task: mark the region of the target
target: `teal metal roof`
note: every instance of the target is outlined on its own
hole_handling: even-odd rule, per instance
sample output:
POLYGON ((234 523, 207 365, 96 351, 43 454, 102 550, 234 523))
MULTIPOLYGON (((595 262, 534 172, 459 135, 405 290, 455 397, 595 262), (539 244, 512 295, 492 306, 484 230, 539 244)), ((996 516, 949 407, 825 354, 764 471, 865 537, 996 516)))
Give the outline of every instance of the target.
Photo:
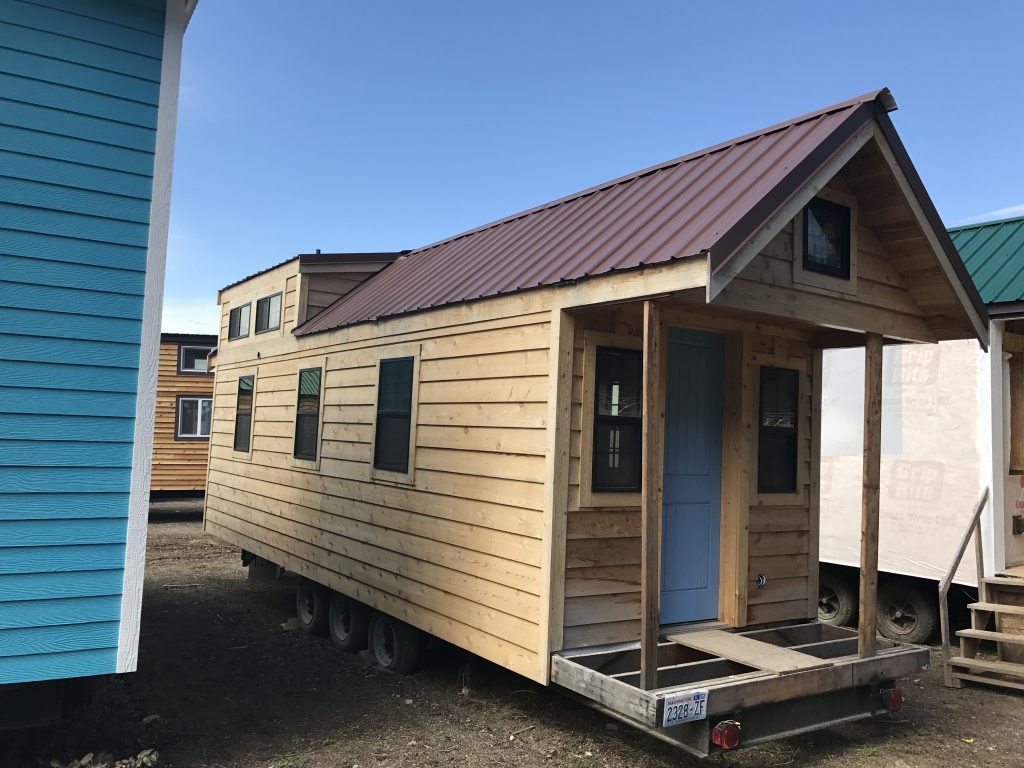
POLYGON ((1024 216, 1014 218, 951 228, 949 234, 985 303, 989 305, 1006 302, 1024 301, 1024 216))

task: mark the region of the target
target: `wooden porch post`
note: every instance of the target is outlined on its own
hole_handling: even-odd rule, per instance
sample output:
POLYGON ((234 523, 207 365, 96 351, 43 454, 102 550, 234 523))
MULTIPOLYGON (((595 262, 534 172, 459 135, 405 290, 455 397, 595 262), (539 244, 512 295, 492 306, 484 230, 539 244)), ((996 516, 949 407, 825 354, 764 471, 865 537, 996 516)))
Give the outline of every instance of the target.
POLYGON ((640 683, 644 690, 656 688, 658 661, 661 534, 663 466, 663 433, 665 402, 665 340, 659 305, 649 300, 644 302, 642 428, 641 497, 642 512, 641 531, 642 542, 641 591, 640 683))
POLYGON ((880 478, 883 340, 881 334, 867 333, 865 340, 865 386, 862 508, 858 653, 861 658, 874 656, 876 652, 876 643, 880 478))

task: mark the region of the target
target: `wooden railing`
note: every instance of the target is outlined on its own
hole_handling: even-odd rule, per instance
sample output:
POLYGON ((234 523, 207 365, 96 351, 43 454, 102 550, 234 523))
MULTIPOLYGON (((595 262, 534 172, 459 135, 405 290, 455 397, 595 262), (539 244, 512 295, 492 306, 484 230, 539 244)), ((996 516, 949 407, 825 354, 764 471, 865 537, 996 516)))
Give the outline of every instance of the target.
POLYGON ((976 506, 969 525, 964 534, 953 561, 939 586, 939 601, 940 623, 944 669, 944 684, 952 687, 952 671, 950 666, 951 650, 949 628, 948 593, 972 536, 975 540, 975 553, 978 590, 978 601, 986 602, 987 592, 985 588, 982 537, 980 518, 989 498, 990 491, 986 486, 976 506))

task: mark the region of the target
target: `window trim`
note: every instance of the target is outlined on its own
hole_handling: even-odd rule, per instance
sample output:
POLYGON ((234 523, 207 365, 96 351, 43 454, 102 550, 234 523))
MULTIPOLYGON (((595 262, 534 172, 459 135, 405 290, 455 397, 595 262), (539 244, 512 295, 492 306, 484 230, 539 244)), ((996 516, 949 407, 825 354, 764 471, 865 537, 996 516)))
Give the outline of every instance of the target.
MULTIPOLYGON (((252 315, 252 301, 250 300, 242 304, 230 308, 228 314, 228 333, 227 340, 232 341, 249 337, 253 320, 252 315), (245 329, 245 333, 240 333, 232 336, 230 330, 231 326, 231 315, 236 311, 240 311, 248 306, 249 310, 249 318, 245 329)), ((241 331, 241 321, 239 327, 241 331)))
MULTIPOLYGON (((176 395, 175 403, 174 430, 174 440, 180 442, 190 442, 199 441, 208 442, 210 439, 210 435, 180 435, 181 405, 183 400, 209 400, 211 404, 211 431, 212 433, 213 415, 213 397, 212 393, 205 394, 193 393, 181 393, 176 395)), ((198 426, 201 424, 201 415, 198 426)), ((201 414, 201 405, 199 414, 201 414)))
POLYGON ((641 491, 593 491, 593 448, 595 416, 597 347, 605 347, 636 350, 643 350, 643 341, 641 337, 590 330, 584 330, 583 335, 584 350, 583 354, 582 421, 581 426, 579 508, 638 507, 641 502, 641 491))
POLYGON ((643 351, 635 349, 602 345, 596 345, 594 372, 595 377, 593 397, 593 418, 591 422, 591 448, 593 452, 596 447, 598 424, 621 420, 625 423, 630 423, 637 427, 637 443, 636 448, 639 454, 637 458, 637 467, 638 475, 635 487, 618 487, 594 488, 593 454, 591 458, 591 481, 590 485, 592 494, 623 493, 640 493, 642 485, 642 429, 643 423, 642 416, 638 417, 606 416, 600 414, 597 401, 598 395, 597 386, 598 359, 602 350, 621 353, 626 353, 639 358, 641 375, 640 382, 641 396, 643 391, 643 351))
POLYGON ((240 371, 235 381, 233 405, 232 436, 232 442, 231 447, 234 454, 239 454, 251 461, 253 450, 253 445, 257 390, 258 384, 258 369, 250 372, 240 371), (251 377, 253 381, 252 400, 250 415, 249 433, 247 444, 247 450, 241 450, 237 448, 238 391, 241 378, 251 377))
POLYGON ((184 343, 178 343, 177 361, 177 375, 200 376, 211 376, 215 373, 209 369, 209 355, 216 347, 207 345, 184 343), (207 370, 203 371, 183 367, 183 353, 185 349, 206 349, 207 353, 206 357, 207 361, 207 370))
POLYGON ((322 455, 323 426, 325 406, 324 401, 326 370, 326 360, 321 363, 311 364, 306 360, 296 372, 295 389, 296 397, 293 424, 292 457, 293 465, 318 469, 322 455), (320 372, 320 376, 316 425, 316 452, 313 458, 304 457, 296 455, 298 435, 298 423, 299 419, 298 404, 300 396, 299 389, 302 372, 316 370, 320 372))
POLYGON ((849 249, 849 277, 842 277, 811 269, 806 269, 804 265, 805 215, 803 207, 793 219, 792 238, 793 261, 792 272, 792 281, 803 289, 824 295, 837 296, 856 296, 857 292, 859 239, 858 234, 858 204, 855 196, 829 188, 824 188, 818 192, 815 198, 847 208, 850 214, 849 249))
POLYGON ((808 506, 810 502, 810 478, 808 471, 811 457, 804 448, 811 442, 811 420, 813 416, 812 389, 813 384, 811 372, 795 364, 792 358, 766 353, 755 353, 750 357, 754 412, 750 417, 754 424, 750 438, 749 505, 762 507, 781 506, 808 506), (797 437, 797 479, 795 492, 763 492, 759 490, 758 472, 760 448, 759 429, 760 399, 760 367, 785 368, 798 371, 797 437))
POLYGON ((804 271, 814 272, 846 281, 850 279, 850 271, 852 254, 851 249, 851 225, 852 213, 848 207, 822 197, 815 197, 810 200, 804 208, 804 215, 801 229, 802 245, 802 264, 804 271), (845 218, 844 226, 845 230, 841 245, 845 252, 840 254, 846 258, 841 260, 840 268, 833 268, 827 265, 808 260, 808 246, 809 232, 807 210, 812 207, 817 207, 824 210, 830 210, 840 214, 845 218))
POLYGON ((282 325, 284 308, 283 301, 283 291, 279 291, 256 299, 253 323, 254 335, 260 335, 280 330, 282 325), (267 327, 266 329, 260 330, 258 326, 259 308, 260 303, 265 301, 269 303, 275 296, 280 298, 276 325, 267 327))
POLYGON ((421 345, 417 344, 392 347, 380 351, 375 364, 373 407, 373 414, 370 468, 370 477, 377 481, 384 481, 407 485, 415 485, 416 450, 419 397, 420 358, 421 345), (402 472, 377 468, 374 464, 374 456, 377 444, 378 406, 380 386, 380 370, 382 362, 412 357, 412 380, 410 410, 410 427, 407 472, 402 472))

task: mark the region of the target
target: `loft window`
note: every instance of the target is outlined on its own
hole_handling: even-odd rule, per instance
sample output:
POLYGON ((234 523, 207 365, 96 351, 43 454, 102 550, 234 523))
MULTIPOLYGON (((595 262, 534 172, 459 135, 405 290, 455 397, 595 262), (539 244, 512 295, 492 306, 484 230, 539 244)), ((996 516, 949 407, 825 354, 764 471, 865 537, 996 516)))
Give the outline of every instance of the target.
POLYGON ((251 306, 251 302, 235 308, 230 311, 229 318, 229 327, 228 338, 229 340, 247 337, 249 333, 251 306))
POLYGON ((803 269, 847 280, 850 278, 851 215, 848 207, 816 197, 804 208, 803 245, 803 269))
POLYGON ((176 428, 175 433, 176 439, 186 440, 191 439, 208 439, 210 434, 212 407, 212 398, 208 397, 188 396, 179 396, 177 400, 176 428))
POLYGON ((187 374, 208 373, 208 357, 213 348, 202 346, 187 346, 183 345, 179 347, 179 357, 178 374, 187 374))
POLYGON ((758 448, 758 491, 762 493, 791 493, 797 491, 798 428, 799 372, 793 369, 770 367, 761 367, 760 373, 759 441, 758 448))
POLYGON ((234 451, 249 452, 252 420, 253 402, 254 376, 241 376, 238 380, 236 414, 234 438, 234 451))
POLYGON ((641 476, 642 355, 638 350, 598 347, 595 352, 595 400, 593 434, 592 492, 635 492, 640 490, 641 476))
POLYGON ((280 327, 281 305, 282 294, 278 293, 273 295, 259 299, 256 304, 255 334, 259 334, 278 329, 280 327))
POLYGON ((414 357, 405 357, 380 361, 373 465, 375 469, 404 473, 409 472, 409 458, 414 357))
POLYGON ((318 368, 302 369, 299 373, 294 446, 294 458, 313 461, 317 459, 322 369, 318 368))

